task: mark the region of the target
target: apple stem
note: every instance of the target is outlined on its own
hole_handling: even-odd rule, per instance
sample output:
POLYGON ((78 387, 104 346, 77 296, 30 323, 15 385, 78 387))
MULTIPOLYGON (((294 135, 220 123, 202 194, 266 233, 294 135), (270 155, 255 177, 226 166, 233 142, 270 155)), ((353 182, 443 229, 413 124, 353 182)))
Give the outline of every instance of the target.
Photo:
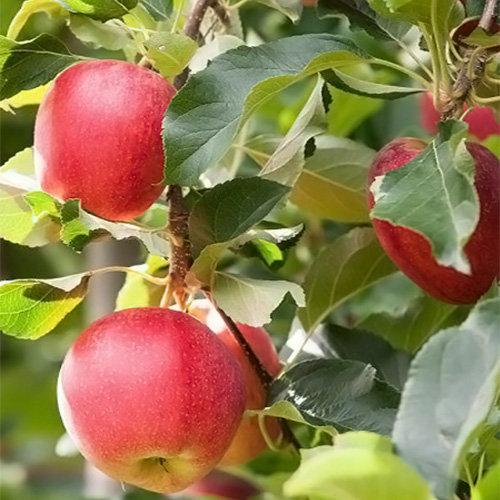
MULTIPOLYGON (((165 295, 170 298, 172 294, 176 302, 183 311, 189 295, 185 285, 185 277, 193 262, 190 247, 188 222, 189 212, 186 210, 181 187, 177 185, 169 185, 166 197, 169 204, 169 215, 168 232, 171 245, 170 260, 167 289, 165 295)), ((162 306, 166 307, 170 304, 164 304, 162 299, 162 306)))
POLYGON ((258 376, 266 392, 274 379, 263 365, 242 333, 234 321, 220 308, 216 304, 208 293, 206 294, 222 318, 227 327, 233 335, 242 349, 258 376))
MULTIPOLYGON (((167 190, 166 200, 169 205, 169 219, 168 228, 171 245, 170 264, 167 287, 161 303, 162 307, 168 307, 172 295, 181 310, 185 310, 189 294, 185 282, 185 277, 193 262, 190 246, 188 222, 189 213, 185 207, 181 186, 176 185, 170 185, 167 190)), ((212 8, 223 24, 230 21, 224 7, 218 3, 218 0, 198 0, 194 5, 184 26, 183 34, 200 43, 200 27, 203 19, 209 7, 212 8)), ((187 66, 174 80, 174 85, 177 90, 183 87, 189 77, 189 69, 187 66)))

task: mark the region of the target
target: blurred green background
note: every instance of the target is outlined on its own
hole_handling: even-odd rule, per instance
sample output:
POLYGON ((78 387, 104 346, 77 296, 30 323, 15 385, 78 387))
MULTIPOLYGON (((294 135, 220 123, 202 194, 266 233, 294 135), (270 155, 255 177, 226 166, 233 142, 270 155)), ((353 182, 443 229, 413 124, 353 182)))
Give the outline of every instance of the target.
MULTIPOLYGON (((56 391, 57 373, 65 353, 77 335, 94 319, 113 310, 115 295, 123 279, 120 275, 109 278, 94 279, 90 296, 49 335, 35 342, 1 336, 1 397, 0 402, 1 444, 0 497, 4 500, 74 500, 82 498, 108 498, 147 499, 161 496, 132 490, 124 493, 119 485, 103 478, 86 466, 81 458, 60 438, 65 433, 57 412, 56 391)), ((80 256, 60 244, 37 249, 31 249, 1 241, 1 278, 56 277, 110 264, 127 265, 141 261, 141 251, 136 244, 109 242, 92 245, 80 256)), ((416 98, 407 98, 402 100, 383 104, 371 99, 360 105, 373 108, 372 114, 357 120, 358 102, 343 110, 344 122, 338 123, 337 107, 333 106, 329 115, 331 133, 344 126, 346 120, 353 124, 348 135, 376 149, 402 133, 419 134, 416 98)), ((346 25, 337 20, 318 21, 314 9, 306 9, 300 22, 294 26, 284 15, 260 5, 249 2, 241 11, 243 26, 246 32, 252 31, 265 41, 295 34, 315 32, 346 32, 346 25)), ((261 133, 285 133, 304 103, 310 88, 309 81, 290 88, 260 110, 253 127, 261 133)), ((15 115, 0 110, 1 163, 32 143, 36 106, 16 109, 15 115)), ((73 52, 100 58, 107 57, 120 58, 120 53, 93 52, 77 40, 62 22, 51 20, 41 12, 32 17, 22 32, 20 38, 29 39, 45 31, 61 37, 73 52)), ((1 33, 5 35, 9 24, 22 3, 18 0, 1 0, 0 15, 1 33)), ((285 334, 294 310, 285 304, 278 311, 270 330, 285 334)), ((356 34, 358 42, 384 54, 384 49, 364 35, 356 34)), ((331 223, 312 221, 335 233, 343 229, 331 223)), ((275 339, 278 344, 284 342, 282 336, 275 339)))

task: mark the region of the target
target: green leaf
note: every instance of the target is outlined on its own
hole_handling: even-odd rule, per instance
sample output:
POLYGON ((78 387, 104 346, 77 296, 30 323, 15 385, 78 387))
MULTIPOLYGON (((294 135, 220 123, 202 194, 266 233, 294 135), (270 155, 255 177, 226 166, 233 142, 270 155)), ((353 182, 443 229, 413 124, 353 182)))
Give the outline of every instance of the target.
POLYGON ((342 90, 361 96, 368 97, 374 97, 384 99, 397 99, 425 91, 425 89, 412 87, 404 87, 378 83, 370 79, 364 79, 350 75, 346 73, 330 69, 322 72, 322 77, 331 85, 342 90))
POLYGON ((316 139, 316 149, 313 155, 307 159, 302 173, 292 192, 290 200, 302 209, 316 216, 341 222, 365 222, 369 220, 366 198, 366 178, 375 152, 359 143, 346 139, 337 138, 329 136, 323 136, 316 139))
POLYGON ((419 352, 412 363, 408 380, 406 384, 394 429, 393 438, 399 455, 425 478, 438 498, 448 499, 452 496, 460 468, 472 439, 480 430, 499 394, 500 372, 500 299, 490 299, 478 304, 462 325, 444 330, 434 336, 419 352))
POLYGON ((172 12, 174 3, 173 0, 140 0, 140 2, 147 10, 153 18, 157 21, 162 21, 167 20, 172 12))
POLYGON ((194 40, 183 34, 163 32, 154 34, 146 43, 147 51, 147 57, 152 60, 155 66, 163 77, 169 77, 174 76, 182 72, 184 68, 188 65, 190 60, 196 51, 198 46, 194 40))
POLYGON ((102 219, 83 210, 80 206, 79 200, 68 200, 63 205, 61 211, 62 228, 61 231, 61 240, 75 251, 79 252, 83 250, 84 246, 105 233, 109 233, 114 238, 118 240, 133 238, 137 239, 144 244, 149 253, 162 256, 168 256, 169 250, 168 238, 165 229, 151 229, 140 226, 133 223, 117 223, 102 219))
POLYGON ((84 14, 95 19, 104 21, 115 18, 121 17, 137 5, 138 0, 56 0, 62 5, 73 12, 84 14))
POLYGON ((346 16, 349 20, 351 28, 364 30, 375 38, 383 40, 401 40, 411 27, 410 24, 397 21, 380 16, 375 11, 371 9, 366 0, 320 0, 318 3, 318 14, 320 18, 330 17, 334 17, 342 15, 346 16))
POLYGON ((79 61, 79 57, 72 54, 62 42, 50 34, 42 34, 32 40, 21 42, 16 42, 0 35, 0 99, 10 98, 23 90, 32 89, 47 83, 67 67, 79 61))
POLYGON ((242 46, 216 57, 206 69, 192 76, 171 102, 165 115, 163 136, 166 155, 165 180, 167 184, 193 185, 198 181, 200 174, 218 162, 227 150, 238 130, 258 107, 282 90, 303 78, 333 67, 343 67, 359 64, 363 56, 360 50, 346 38, 330 35, 306 35, 283 39, 254 47, 242 46))
POLYGON ((59 240, 59 222, 54 218, 58 217, 58 206, 56 201, 47 194, 34 190, 40 189, 32 175, 33 171, 33 155, 32 148, 27 148, 14 156, 0 168, 0 237, 11 242, 32 247, 40 246, 59 240))
POLYGON ((390 314, 382 313, 372 315, 358 323, 357 326, 375 333, 389 342, 393 347, 414 353, 425 343, 427 339, 441 329, 453 325, 458 324, 464 320, 467 314, 467 308, 461 308, 435 299, 425 294, 415 301, 404 314, 398 317, 391 316, 390 314))
POLYGON ((331 426, 340 431, 351 430, 367 430, 390 436, 395 418, 400 396, 395 388, 375 377, 376 371, 372 366, 356 361, 335 359, 316 359, 302 362, 293 366, 272 383, 269 394, 269 403, 273 404, 280 401, 287 401, 293 404, 307 422, 317 426, 331 426))
MULTIPOLYGON (((156 284, 152 283, 136 273, 127 273, 125 281, 117 297, 115 310, 117 311, 132 308, 142 307, 159 306, 164 292, 165 288, 156 284)), ((168 262, 162 257, 154 255, 150 255, 145 264, 134 267, 139 271, 157 277, 166 277, 168 270, 168 262)))
POLYGON ((328 133, 333 136, 340 137, 348 137, 355 130, 369 117, 381 109, 383 105, 383 101, 379 99, 364 97, 343 91, 332 86, 328 86, 332 99, 332 103, 327 114, 328 126, 328 133))
POLYGON ((335 446, 325 446, 311 450, 301 450, 302 458, 300 467, 284 485, 284 493, 288 496, 308 497, 312 500, 389 500, 433 500, 429 488, 417 473, 391 452, 389 444, 383 441, 381 437, 362 433, 346 433, 335 437, 335 446))
POLYGON ((50 331, 72 310, 83 300, 88 288, 88 283, 91 273, 86 273, 49 280, 27 280, 5 281, 0 282, 0 299, 2 303, 0 314, 0 330, 6 334, 26 339, 37 339, 50 331))
POLYGON ((270 322, 272 313, 288 293, 292 296, 297 305, 301 308, 305 303, 304 292, 300 286, 289 281, 277 280, 272 281, 252 279, 228 273, 216 272, 214 277, 212 293, 216 303, 227 315, 239 322, 253 326, 260 326, 270 322))
POLYGON ((16 14, 9 27, 6 36, 12 40, 16 39, 29 18, 34 14, 39 12, 43 12, 54 18, 65 18, 68 14, 67 10, 55 0, 25 0, 16 14))
POLYGON ((346 300, 382 279, 396 272, 397 268, 387 256, 381 247, 373 230, 369 228, 357 228, 342 236, 331 244, 325 247, 315 260, 307 274, 304 286, 307 300, 306 307, 299 312, 299 317, 302 324, 307 331, 313 331, 330 312, 346 300))
POLYGON ((307 413, 302 414, 300 410, 295 407, 291 402, 284 400, 280 400, 261 410, 247 410, 245 414, 249 416, 258 415, 281 418, 313 427, 332 436, 338 435, 338 431, 333 427, 329 425, 324 425, 313 423, 307 419, 307 413))
POLYGON ((278 183, 256 177, 249 178, 237 178, 208 190, 195 205, 189 219, 190 240, 192 244, 193 255, 197 257, 204 248, 211 244, 231 241, 242 234, 264 218, 285 195, 289 192, 289 188, 278 183))
POLYGON ((296 23, 299 19, 302 13, 303 7, 301 0, 257 0, 257 2, 279 11, 287 16, 292 22, 296 23))
POLYGON ((317 82, 307 102, 302 109, 289 131, 269 158, 261 171, 259 175, 263 178, 277 182, 289 186, 293 186, 301 172, 305 161, 305 146, 310 139, 320 134, 324 131, 326 125, 326 121, 322 97, 322 89, 324 84, 321 78, 317 77, 317 82))
POLYGON ((382 17, 417 24, 421 22, 430 27, 432 26, 432 11, 433 3, 436 7, 436 22, 439 36, 447 36, 452 27, 456 26, 464 18, 464 11, 462 6, 454 0, 368 0, 369 6, 382 17))
POLYGON ((427 238, 433 247, 433 253, 439 263, 445 266, 451 266, 465 274, 470 274, 470 265, 464 253, 463 248, 474 230, 479 219, 479 201, 474 185, 475 163, 465 146, 466 124, 462 122, 449 121, 441 124, 438 136, 424 151, 411 161, 399 168, 376 178, 370 187, 375 199, 375 204, 370 217, 387 221, 394 225, 407 227, 418 232, 427 238))
POLYGON ((497 500, 500 496, 500 462, 497 462, 493 467, 489 469, 483 477, 479 480, 477 484, 473 486, 471 494, 471 500, 497 500))
POLYGON ((94 48, 103 48, 115 51, 120 50, 127 46, 131 41, 129 34, 123 27, 94 20, 82 14, 71 14, 69 20, 69 27, 73 34, 81 41, 89 44, 94 48))

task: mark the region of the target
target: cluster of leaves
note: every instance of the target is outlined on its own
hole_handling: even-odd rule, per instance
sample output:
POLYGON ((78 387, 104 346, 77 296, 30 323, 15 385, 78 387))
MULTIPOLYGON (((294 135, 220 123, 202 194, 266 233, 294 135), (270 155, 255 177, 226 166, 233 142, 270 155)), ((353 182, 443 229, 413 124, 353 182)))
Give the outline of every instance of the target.
MULTIPOLYGON (((391 59, 379 59, 344 35, 310 34, 249 46, 244 44, 236 15, 227 34, 210 34, 203 49, 177 30, 184 2, 153 0, 123 2, 118 13, 115 2, 78 1, 89 9, 53 0, 26 0, 5 36, 0 36, 0 97, 3 110, 40 102, 49 82, 67 67, 85 58, 71 53, 63 42, 47 33, 30 40, 17 40, 28 17, 42 11, 66 22, 73 34, 86 44, 120 52, 131 62, 145 56, 164 78, 173 78, 189 64, 194 73, 171 102, 164 119, 165 183, 189 188, 189 232, 194 262, 187 279, 192 286, 209 289, 219 307, 235 320, 256 326, 270 323, 272 314, 288 293, 298 308, 286 348, 290 349, 287 368, 271 387, 268 407, 260 414, 279 416, 314 432, 314 439, 302 434, 306 448, 315 442, 324 444, 304 451, 300 467, 286 478, 282 495, 327 499, 348 498, 370 499, 377 490, 379 499, 452 499, 457 480, 466 472, 475 499, 494 498, 499 455, 476 450, 499 420, 495 407, 500 383, 499 300, 494 292, 472 310, 440 303, 405 283, 404 302, 381 303, 384 294, 403 279, 380 246, 372 229, 365 201, 365 179, 375 151, 346 137, 380 105, 380 99, 392 100, 432 89, 434 82, 391 59), (286 134, 264 137, 252 133, 252 121, 264 104, 300 81, 309 81, 303 102, 286 134), (302 222, 320 218, 351 226, 334 240, 315 247, 302 222), (247 276, 232 261, 257 256, 266 266, 265 280, 247 276), (314 255, 296 272, 286 271, 287 255, 313 246, 314 255), (242 151, 259 167, 257 175, 235 176, 243 158, 242 151), (317 350, 298 363, 307 338, 317 350), (289 225, 291 206, 299 207, 301 216, 289 225), (477 455, 486 469, 495 464, 483 478, 477 455), (400 77, 415 77, 417 88, 400 77)), ((145 265, 134 268, 112 268, 49 280, 18 280, 0 283, 0 328, 5 334, 34 339, 49 332, 83 300, 93 273, 118 269, 129 273, 117 301, 117 309, 159 304, 168 261, 167 208, 160 200, 139 221, 112 223, 85 212, 74 199, 61 203, 39 189, 34 173, 33 152, 28 148, 0 168, 0 237, 14 243, 36 247, 60 240, 79 253, 87 244, 105 236, 139 239, 151 256, 145 265)), ((479 207, 473 180, 473 163, 464 146, 468 126, 452 120, 410 165, 386 175, 370 188, 377 202, 372 215, 422 233, 432 244, 437 260, 466 272, 468 263, 462 249, 478 221, 479 207), (462 198, 449 204, 450 191, 458 189, 462 198), (416 179, 425 180, 425 191, 416 179)), ((407 51, 407 39, 417 25, 425 35, 432 33, 435 45, 448 43, 449 34, 461 25, 466 12, 456 0, 336 0, 320 0, 317 13, 324 18, 346 16, 353 31, 361 29, 378 40, 407 51)), ((262 0, 295 20, 301 15, 301 3, 262 0)), ((468 41, 486 47, 492 40, 473 32, 468 41)))

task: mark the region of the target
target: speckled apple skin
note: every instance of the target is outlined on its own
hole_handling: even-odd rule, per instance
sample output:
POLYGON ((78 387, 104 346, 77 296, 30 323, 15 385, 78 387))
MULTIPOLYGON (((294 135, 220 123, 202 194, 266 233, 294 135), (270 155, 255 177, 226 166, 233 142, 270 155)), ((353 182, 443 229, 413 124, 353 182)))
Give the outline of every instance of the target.
POLYGON ((149 70, 127 62, 108 60, 99 60, 79 63, 67 69, 57 77, 42 100, 36 119, 34 143, 36 175, 43 189, 60 200, 79 198, 85 209, 103 218, 111 220, 130 220, 140 215, 152 205, 162 192, 164 161, 161 132, 164 113, 175 93, 174 87, 159 75, 149 70))
MULTIPOLYGON (((190 313, 201 320, 205 324, 229 347, 239 361, 245 375, 246 391, 247 396, 245 410, 257 410, 265 407, 267 395, 254 368, 217 311, 208 300, 196 300, 190 309, 190 313)), ((222 459, 219 465, 224 466, 234 466, 243 464, 254 458, 268 448, 267 444, 261 432, 257 417, 243 418, 229 448, 222 459)), ((271 375, 275 377, 279 374, 281 368, 278 355, 267 332, 262 328, 258 328, 243 324, 237 323, 239 329, 261 362, 271 375)), ((276 418, 267 417, 265 421, 268 434, 272 439, 277 439, 282 431, 276 418)))
MULTIPOLYGON (((469 126, 468 134, 482 141, 492 135, 496 135, 500 134, 500 126, 491 108, 486 107, 480 108, 478 107, 471 110, 466 116, 464 120, 469 126)), ((437 134, 437 124, 440 120, 440 114, 434 107, 433 98, 432 94, 427 92, 421 95, 420 99, 420 103, 422 127, 431 134, 437 134)), ((464 104, 464 112, 467 108, 464 104)))
POLYGON ((187 314, 167 309, 152 307, 126 310, 111 314, 94 323, 80 335, 66 356, 59 375, 58 400, 61 417, 68 432, 83 455, 98 468, 115 479, 157 492, 170 493, 184 489, 210 472, 225 453, 238 426, 245 406, 245 384, 243 374, 237 360, 221 340, 203 324, 187 314))
MULTIPOLYGON (((474 303, 488 290, 499 273, 500 241, 500 205, 499 201, 500 181, 500 162, 488 149, 476 143, 468 142, 466 146, 476 163, 475 183, 480 203, 480 217, 477 227, 464 248, 465 253, 471 265, 471 275, 463 274, 452 268, 438 264, 432 254, 431 246, 427 239, 418 233, 407 228, 393 225, 386 221, 373 219, 373 224, 381 245, 400 270, 430 295, 445 302, 458 305, 474 303)), ((369 172, 368 188, 376 177, 389 171, 399 168, 417 156, 427 146, 423 140, 412 138, 401 138, 393 141, 384 147, 376 156, 369 172)), ((374 206, 373 194, 368 194, 370 209, 374 206)))

